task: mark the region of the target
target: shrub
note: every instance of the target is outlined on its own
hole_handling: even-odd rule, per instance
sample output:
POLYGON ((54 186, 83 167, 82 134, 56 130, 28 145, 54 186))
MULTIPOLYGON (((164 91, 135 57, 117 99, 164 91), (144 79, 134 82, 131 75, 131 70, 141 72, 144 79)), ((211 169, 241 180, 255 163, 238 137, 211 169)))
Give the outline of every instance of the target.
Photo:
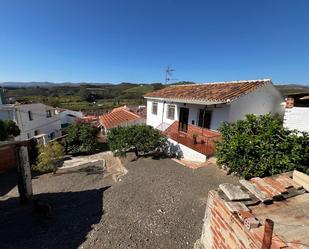
POLYGON ((120 127, 114 128, 109 131, 108 136, 108 140, 109 146, 115 155, 125 156, 127 151, 133 150, 137 157, 141 153, 145 154, 156 150, 163 147, 166 141, 166 139, 159 131, 154 129, 150 126, 146 125, 131 125, 133 126, 120 127))
POLYGON ((98 145, 96 137, 96 130, 92 127, 86 124, 82 124, 78 123, 76 124, 71 125, 66 129, 67 133, 67 136, 64 143, 65 145, 66 151, 74 154, 83 153, 88 154, 92 153, 96 151, 98 145))
POLYGON ((39 153, 37 160, 37 164, 33 166, 33 170, 44 173, 47 172, 56 172, 57 169, 60 161, 63 157, 65 155, 64 148, 63 146, 56 142, 53 142, 46 145, 41 145, 38 147, 39 153))
POLYGON ((11 136, 15 137, 20 135, 20 130, 19 128, 13 120, 0 120, 0 141, 4 141, 8 139, 11 136))
POLYGON ((290 131, 283 128, 283 121, 281 117, 277 115, 273 116, 268 114, 263 116, 247 115, 245 120, 240 120, 235 123, 223 123, 219 129, 223 139, 216 144, 216 152, 217 160, 219 165, 225 165, 233 172, 245 178, 258 177, 262 177, 297 169, 309 174, 309 134, 304 132, 290 131))

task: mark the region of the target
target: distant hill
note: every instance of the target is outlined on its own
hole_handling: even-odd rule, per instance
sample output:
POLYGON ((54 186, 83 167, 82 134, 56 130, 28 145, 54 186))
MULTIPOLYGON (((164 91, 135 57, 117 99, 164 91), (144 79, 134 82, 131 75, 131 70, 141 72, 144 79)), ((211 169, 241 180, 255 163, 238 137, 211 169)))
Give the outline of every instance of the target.
POLYGON ((283 96, 296 94, 303 93, 309 93, 309 86, 300 85, 294 84, 286 84, 284 85, 275 85, 278 90, 280 91, 283 96))
MULTIPOLYGON (((150 83, 146 84, 136 83, 123 82, 118 84, 89 82, 81 82, 77 83, 67 82, 60 83, 48 82, 6 82, 0 83, 0 87, 4 87, 10 90, 10 95, 13 96, 18 97, 34 95, 48 96, 52 96, 75 95, 79 93, 80 86, 86 86, 88 90, 93 90, 94 93, 100 94, 100 89, 104 90, 105 94, 104 95, 105 98, 141 98, 145 94, 152 91, 158 90, 171 85, 191 84, 195 84, 194 82, 186 81, 182 81, 178 82, 172 83, 165 85, 161 83, 150 83)), ((300 85, 294 84, 280 84, 275 86, 284 96, 293 94, 304 93, 309 93, 309 86, 300 85)))
POLYGON ((0 82, 0 87, 17 88, 22 88, 41 87, 49 88, 52 87, 58 87, 65 86, 78 87, 81 85, 85 84, 88 85, 101 85, 99 86, 108 85, 113 85, 110 83, 105 83, 81 82, 77 83, 67 82, 60 83, 48 82, 2 82, 1 84, 0 82))

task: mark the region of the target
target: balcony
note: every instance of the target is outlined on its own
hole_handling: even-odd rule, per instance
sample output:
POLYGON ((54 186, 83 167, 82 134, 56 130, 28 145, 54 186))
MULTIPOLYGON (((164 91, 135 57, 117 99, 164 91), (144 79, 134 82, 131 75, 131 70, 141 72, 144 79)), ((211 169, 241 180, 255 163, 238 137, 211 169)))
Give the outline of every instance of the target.
POLYGON ((179 131, 179 123, 180 122, 176 121, 166 129, 163 134, 175 141, 188 147, 204 155, 209 156, 213 156, 215 153, 215 143, 213 142, 220 140, 221 137, 219 132, 214 131, 207 129, 199 127, 195 125, 188 124, 188 128, 186 132, 179 131), (194 141, 193 134, 197 135, 196 136, 196 144, 194 141))

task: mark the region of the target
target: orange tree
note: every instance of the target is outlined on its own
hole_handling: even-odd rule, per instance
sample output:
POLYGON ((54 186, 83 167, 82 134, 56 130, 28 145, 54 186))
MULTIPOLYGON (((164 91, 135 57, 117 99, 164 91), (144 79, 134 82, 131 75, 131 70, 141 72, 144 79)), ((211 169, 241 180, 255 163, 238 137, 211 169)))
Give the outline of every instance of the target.
POLYGON ((293 131, 288 130, 283 127, 283 118, 277 115, 274 116, 269 114, 258 116, 250 114, 244 120, 240 120, 235 123, 223 123, 219 129, 223 139, 216 144, 216 151, 217 161, 219 165, 224 165, 228 167, 230 171, 245 178, 258 177, 262 177, 271 175, 296 169, 309 174, 309 134, 305 132, 293 131))

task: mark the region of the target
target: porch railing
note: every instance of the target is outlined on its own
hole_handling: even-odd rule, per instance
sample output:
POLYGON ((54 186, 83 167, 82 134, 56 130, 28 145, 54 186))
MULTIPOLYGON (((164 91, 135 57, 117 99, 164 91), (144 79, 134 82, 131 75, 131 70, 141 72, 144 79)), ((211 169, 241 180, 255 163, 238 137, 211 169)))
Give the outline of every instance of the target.
POLYGON ((178 130, 178 121, 176 121, 164 131, 164 134, 175 141, 188 147, 194 150, 207 156, 213 156, 215 153, 215 142, 220 140, 221 136, 219 132, 214 131, 189 124, 187 132, 183 132, 178 130), (194 133, 196 135, 196 139, 192 138, 194 133))

